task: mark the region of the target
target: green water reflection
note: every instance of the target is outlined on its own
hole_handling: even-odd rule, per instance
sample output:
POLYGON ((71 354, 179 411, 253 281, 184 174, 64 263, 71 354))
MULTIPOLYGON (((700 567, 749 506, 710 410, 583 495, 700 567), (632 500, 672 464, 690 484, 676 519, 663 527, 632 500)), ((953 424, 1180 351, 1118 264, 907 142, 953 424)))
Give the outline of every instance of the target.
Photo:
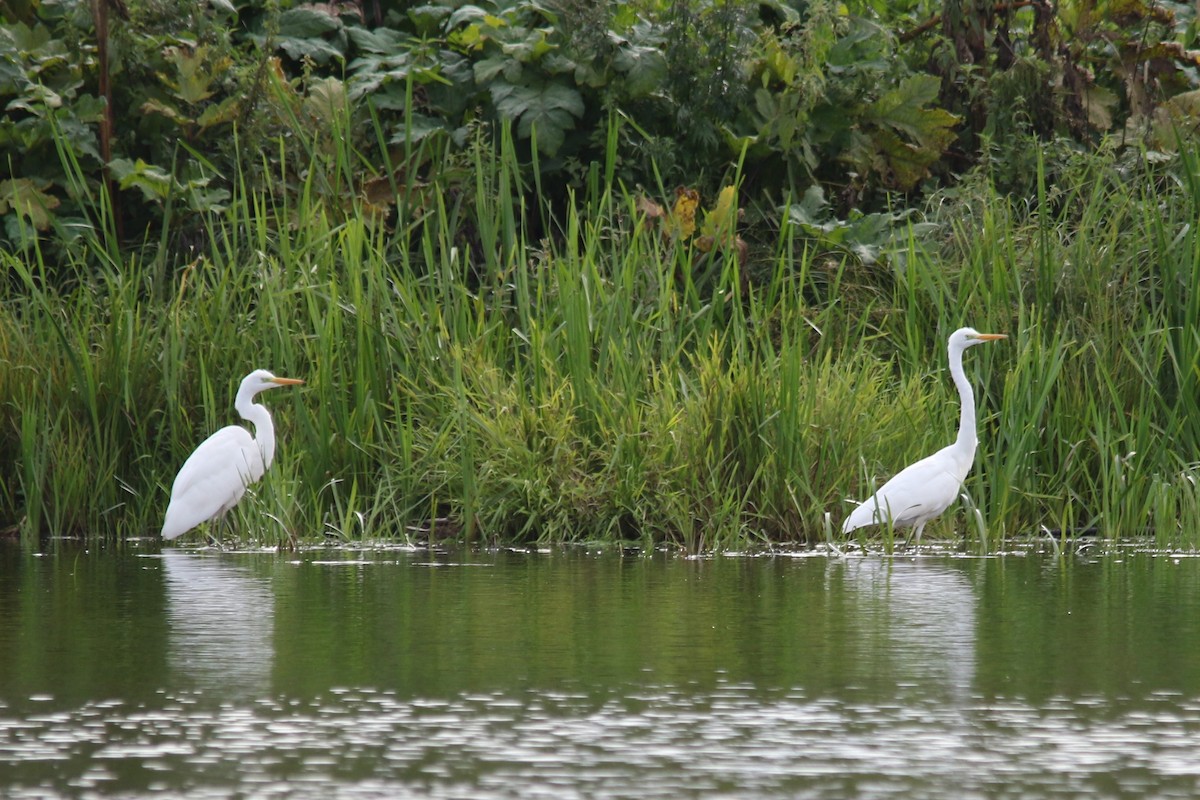
POLYGON ((316 697, 338 688, 386 689, 402 697, 451 697, 477 691, 568 690, 606 696, 645 686, 671 686, 703 694, 719 684, 742 684, 764 693, 793 690, 866 702, 1020 698, 1035 705, 1051 697, 1103 696, 1130 702, 1157 692, 1200 695, 1200 558, 1138 552, 1101 557, 1024 555, 985 559, 949 556, 887 559, 876 557, 687 558, 497 552, 323 551, 296 555, 165 551, 150 543, 106 551, 61 548, 57 554, 39 555, 0 545, 0 702, 15 710, 33 704, 67 708, 98 699, 141 701, 164 692, 195 691, 203 698, 316 697))

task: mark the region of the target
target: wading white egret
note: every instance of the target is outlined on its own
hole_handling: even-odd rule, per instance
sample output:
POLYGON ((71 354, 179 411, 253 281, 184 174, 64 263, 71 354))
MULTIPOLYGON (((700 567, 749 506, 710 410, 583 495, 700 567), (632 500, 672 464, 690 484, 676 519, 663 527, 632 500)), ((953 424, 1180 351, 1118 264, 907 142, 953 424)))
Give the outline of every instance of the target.
POLYGON ((985 342, 1008 338, 1005 334, 982 334, 971 328, 961 328, 950 335, 948 345, 950 372, 960 397, 961 406, 958 436, 954 443, 907 467, 888 481, 872 496, 855 508, 844 522, 842 529, 844 534, 866 525, 891 523, 894 528, 914 527, 914 544, 918 544, 925 524, 942 513, 955 499, 973 463, 977 442, 975 407, 973 390, 964 373, 962 363, 963 353, 967 348, 985 342))
POLYGON ((241 417, 254 425, 256 436, 252 436, 246 428, 236 425, 223 427, 200 444, 185 462, 175 479, 162 530, 163 539, 174 539, 205 521, 222 515, 237 504, 244 494, 247 486, 259 480, 273 461, 275 446, 274 429, 270 413, 265 406, 252 402, 258 393, 281 386, 303 384, 302 380, 277 377, 267 370, 258 369, 247 375, 240 384, 234 406, 241 417))

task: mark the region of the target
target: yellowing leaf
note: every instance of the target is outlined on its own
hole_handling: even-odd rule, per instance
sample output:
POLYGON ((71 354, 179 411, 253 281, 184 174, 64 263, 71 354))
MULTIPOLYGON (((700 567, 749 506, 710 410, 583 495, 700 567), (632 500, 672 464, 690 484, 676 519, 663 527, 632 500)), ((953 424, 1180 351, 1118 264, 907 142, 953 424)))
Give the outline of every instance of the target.
POLYGON ((1107 131, 1113 127, 1113 111, 1118 107, 1120 100, 1117 94, 1102 86, 1095 85, 1084 87, 1083 100, 1089 123, 1098 131, 1107 131))
POLYGON ((697 190, 679 186, 676 190, 676 200, 670 215, 669 223, 664 232, 673 238, 684 239, 691 237, 696 229, 695 217, 699 202, 699 194, 697 190))
POLYGON ((465 51, 476 50, 483 48, 484 40, 481 31, 478 25, 470 25, 462 29, 454 32, 449 37, 450 42, 465 51))
POLYGON ((663 207, 657 203, 644 196, 638 196, 635 205, 635 210, 639 213, 644 214, 649 220, 656 220, 664 218, 666 213, 663 207))
POLYGON ((159 114, 169 119, 177 125, 182 126, 189 124, 193 121, 177 109, 162 102, 157 100, 152 99, 144 102, 140 109, 143 114, 159 114))
POLYGON ((731 185, 723 188, 719 194, 717 206, 705 214, 705 218, 700 234, 722 240, 727 239, 734 232, 739 214, 736 204, 736 188, 731 185))
MULTIPOLYGON (((1153 148, 1168 151, 1175 151, 1186 141, 1191 139, 1200 119, 1200 89, 1175 95, 1164 102, 1154 110, 1150 118, 1151 125, 1149 143, 1153 148)), ((1127 124, 1127 131, 1139 136, 1146 123, 1146 117, 1130 118, 1127 124)))
POLYGON ((208 61, 209 49, 205 46, 199 46, 193 50, 180 47, 169 47, 164 50, 164 55, 175 68, 175 74, 170 76, 160 73, 160 79, 169 87, 176 98, 186 103, 194 105, 210 98, 213 94, 213 83, 230 69, 232 62, 227 56, 208 61))
POLYGON ((797 60, 784 50, 776 38, 771 37, 765 40, 765 52, 764 62, 766 67, 774 77, 786 85, 791 85, 799 71, 799 66, 797 60))
POLYGON ((745 243, 736 233, 737 224, 742 214, 737 205, 736 188, 731 185, 723 188, 719 195, 717 205, 705 214, 705 219, 696 242, 697 249, 704 253, 714 250, 726 251, 733 249, 737 254, 739 263, 744 263, 747 247, 745 243))

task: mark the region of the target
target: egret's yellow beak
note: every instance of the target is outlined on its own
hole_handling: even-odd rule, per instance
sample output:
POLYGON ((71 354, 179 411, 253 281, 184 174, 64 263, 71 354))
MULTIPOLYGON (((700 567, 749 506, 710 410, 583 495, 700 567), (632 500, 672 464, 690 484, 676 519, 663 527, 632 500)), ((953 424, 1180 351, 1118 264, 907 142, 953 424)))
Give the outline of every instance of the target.
POLYGON ((304 383, 304 381, 300 379, 296 379, 280 377, 274 377, 268 380, 276 385, 299 385, 304 383))
POLYGON ((1006 339, 1008 334, 982 334, 974 334, 971 338, 983 341, 990 341, 1006 339))

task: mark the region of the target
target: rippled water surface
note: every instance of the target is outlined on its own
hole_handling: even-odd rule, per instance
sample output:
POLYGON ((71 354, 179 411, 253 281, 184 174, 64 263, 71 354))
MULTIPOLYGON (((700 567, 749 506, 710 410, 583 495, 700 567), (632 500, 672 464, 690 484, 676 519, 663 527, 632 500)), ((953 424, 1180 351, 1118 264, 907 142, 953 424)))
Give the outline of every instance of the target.
POLYGON ((64 548, 47 554, 0 546, 0 797, 24 798, 65 796, 573 798, 596 797, 1194 797, 1200 795, 1200 559, 1174 554, 954 556, 623 557, 616 555, 337 550, 289 554, 165 550, 149 543, 107 553, 64 548))

